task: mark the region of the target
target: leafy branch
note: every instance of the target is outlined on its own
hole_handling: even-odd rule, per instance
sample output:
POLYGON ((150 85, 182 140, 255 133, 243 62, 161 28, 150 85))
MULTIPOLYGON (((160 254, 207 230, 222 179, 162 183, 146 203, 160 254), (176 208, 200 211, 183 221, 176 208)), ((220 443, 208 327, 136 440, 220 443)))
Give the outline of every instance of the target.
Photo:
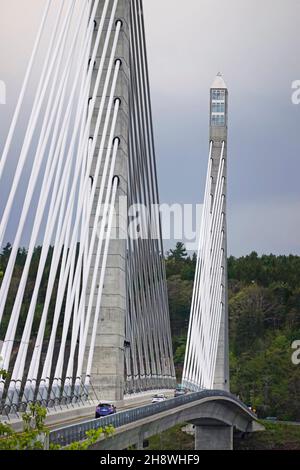
MULTIPOLYGON (((23 423, 23 432, 16 432, 8 423, 0 423, 0 450, 41 450, 45 449, 46 439, 49 434, 49 430, 45 425, 45 421, 47 414, 47 409, 38 404, 30 404, 28 412, 23 413, 22 417, 23 423)), ((58 445, 50 445, 50 450, 87 450, 101 438, 104 437, 108 437, 114 434, 115 430, 112 425, 96 430, 91 430, 86 433, 86 439, 81 442, 75 442, 64 448, 58 445)))
POLYGON ((30 404, 28 412, 22 415, 23 425, 23 432, 20 433, 15 431, 10 425, 2 423, 0 425, 0 450, 42 450, 45 446, 45 441, 50 431, 44 425, 47 413, 45 408, 38 404, 30 404))
MULTIPOLYGON (((102 427, 96 430, 91 430, 86 432, 87 439, 83 441, 79 442, 75 442, 66 447, 63 448, 63 450, 87 450, 94 444, 102 437, 106 438, 111 436, 114 434, 115 430, 113 426, 108 426, 104 428, 102 428, 102 427)), ((57 445, 54 449, 58 449, 57 445)))

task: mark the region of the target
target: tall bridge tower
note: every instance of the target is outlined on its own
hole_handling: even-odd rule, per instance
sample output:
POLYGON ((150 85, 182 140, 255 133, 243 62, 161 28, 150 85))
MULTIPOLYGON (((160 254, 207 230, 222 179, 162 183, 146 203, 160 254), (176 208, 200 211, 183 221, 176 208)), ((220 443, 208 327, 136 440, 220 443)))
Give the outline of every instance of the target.
MULTIPOLYGON (((94 336, 95 346, 90 371, 92 384, 99 395, 108 400, 122 400, 125 387, 124 357, 125 353, 125 329, 127 290, 126 274, 127 242, 127 228, 126 224, 127 212, 127 204, 119 204, 123 197, 126 202, 128 185, 129 133, 130 41, 130 18, 131 2, 125 1, 111 2, 109 6, 105 9, 107 2, 100 0, 97 10, 94 41, 100 25, 104 19, 103 37, 107 36, 109 29, 111 30, 111 43, 107 45, 101 41, 98 47, 97 56, 93 72, 92 89, 96 82, 100 63, 104 61, 104 68, 109 67, 111 59, 114 55, 112 68, 118 67, 118 73, 114 72, 116 79, 114 97, 114 105, 119 107, 114 133, 109 139, 103 139, 102 143, 106 152, 112 137, 118 149, 115 159, 114 172, 111 176, 118 175, 119 181, 115 206, 115 217, 113 229, 115 233, 109 243, 103 288, 102 303, 98 316, 91 327, 89 334, 89 344, 94 336)), ((96 192, 100 192, 103 181, 107 181, 107 168, 102 165, 100 171, 100 176, 95 180, 95 171, 100 152, 94 152, 91 177, 97 186, 96 192)), ((94 246, 94 258, 100 280, 103 262, 97 253, 97 242, 94 246)), ((107 93, 107 100, 109 100, 109 93, 101 83, 96 97, 99 103, 103 97, 103 93, 107 93)), ((100 107, 95 106, 91 130, 93 134, 95 128, 100 107)), ((100 146, 100 142, 104 133, 105 123, 102 119, 97 138, 100 146)), ((96 288, 94 292, 93 307, 93 317, 97 311, 98 292, 96 288)), ((93 214, 99 213, 99 200, 95 198, 93 204, 93 214)), ((89 223, 91 237, 95 226, 95 219, 91 217, 89 223)), ((88 305, 91 288, 87 293, 87 303, 88 305)), ((87 348, 86 355, 88 360, 89 351, 87 348)))
MULTIPOLYGON (((114 234, 109 241, 101 307, 97 309, 99 291, 94 289, 93 323, 88 343, 94 343, 94 352, 90 370, 93 387, 105 399, 122 400, 124 391, 128 393, 151 389, 173 387, 176 382, 173 360, 169 312, 159 214, 152 211, 153 205, 158 209, 159 202, 147 57, 143 9, 142 0, 122 0, 109 2, 100 0, 96 18, 95 37, 105 13, 103 33, 105 37, 110 27, 112 39, 107 44, 100 41, 93 73, 92 88, 96 82, 100 64, 104 63, 104 70, 111 65, 115 76, 114 107, 116 119, 115 127, 109 139, 102 139, 105 122, 100 123, 97 140, 107 149, 113 143, 114 170, 110 175, 118 178, 117 196, 115 202, 115 220, 112 227, 114 234), (130 226, 134 225, 139 233, 131 233, 130 226)), ((109 185, 110 181, 105 174, 105 164, 101 168, 98 180, 93 173, 92 178, 97 187, 96 193, 100 192, 104 180, 109 185)), ((97 100, 101 100, 107 92, 100 81, 97 100)), ((100 111, 96 105, 91 128, 93 132, 100 111)), ((103 260, 97 263, 98 279, 103 271, 103 260)), ((97 167, 98 155, 97 151, 93 157, 92 171, 97 167)), ((90 218, 90 235, 95 229, 95 218, 90 218)), ((99 201, 95 198, 92 214, 97 214, 99 201)), ((93 256, 98 259, 96 243, 93 256)))
POLYGON ((4 207, 0 222, 0 248, 5 237, 8 224, 15 210, 19 211, 20 221, 15 227, 9 259, 0 283, 0 320, 3 337, 0 354, 3 369, 9 371, 9 377, 0 376, 0 412, 10 413, 37 401, 47 406, 72 403, 83 404, 94 397, 110 400, 122 400, 125 394, 157 389, 174 388, 176 381, 173 358, 166 278, 159 211, 159 200, 142 0, 99 0, 62 3, 55 12, 49 41, 41 41, 44 31, 51 20, 51 0, 47 0, 19 100, 0 162, 0 186, 9 169, 11 145, 34 61, 39 51, 46 49, 32 109, 10 190, 1 202, 4 207), (32 225, 28 231, 29 245, 17 284, 13 277, 22 235, 25 231, 28 213, 32 214, 32 225), (34 267, 36 273, 32 283, 29 275, 34 267))
POLYGON ((227 141, 228 119, 228 89, 222 77, 219 73, 213 83, 210 90, 209 158, 204 203, 200 233, 198 255, 195 277, 188 336, 183 376, 183 383, 189 388, 194 390, 205 389, 229 389, 229 365, 228 332, 227 237, 226 207, 227 187, 227 141))
POLYGON ((222 178, 224 178, 222 195, 221 210, 223 215, 222 220, 223 240, 222 249, 223 253, 221 263, 223 269, 222 278, 222 310, 219 331, 218 346, 215 370, 214 383, 214 389, 220 389, 229 390, 229 348, 228 325, 228 284, 227 261, 227 182, 227 150, 228 128, 228 89, 220 72, 216 77, 210 89, 210 142, 212 147, 211 154, 212 158, 211 179, 211 190, 212 206, 216 197, 216 188, 219 169, 222 163, 221 160, 223 157, 224 163, 222 178))

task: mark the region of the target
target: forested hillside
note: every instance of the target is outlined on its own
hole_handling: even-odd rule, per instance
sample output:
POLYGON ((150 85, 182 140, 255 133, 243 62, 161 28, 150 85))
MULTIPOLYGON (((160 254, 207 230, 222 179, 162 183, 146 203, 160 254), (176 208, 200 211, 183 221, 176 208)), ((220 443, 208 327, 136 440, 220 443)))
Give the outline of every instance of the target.
MULTIPOLYGON (((281 419, 300 420, 300 366, 293 365, 291 360, 292 352, 291 345, 294 340, 300 340, 300 256, 277 256, 271 255, 259 257, 255 252, 248 256, 236 259, 231 256, 228 261, 229 288, 231 389, 247 403, 254 405, 261 416, 276 416, 281 419)), ((170 251, 166 259, 170 309, 176 367, 179 377, 182 370, 196 262, 196 256, 188 257, 183 244, 178 243, 175 249, 170 251)), ((18 255, 15 271, 3 322, 0 331, 0 341, 4 337, 9 317, 26 257, 26 250, 21 249, 18 255)), ((21 320, 18 326, 19 338, 24 325, 34 283, 41 248, 37 248, 34 255, 23 305, 21 320)), ((51 257, 50 252, 37 307, 33 329, 36 334, 42 309, 51 257)), ((0 285, 9 257, 11 248, 8 244, 0 255, 0 285)), ((48 336, 51 326, 51 314, 45 335, 48 336)), ((55 285, 52 302, 52 309, 56 292, 55 285)))
MULTIPOLYGON (((26 260, 27 253, 26 249, 22 248, 18 252, 7 301, 5 307, 3 319, 0 328, 0 340, 3 340, 6 331, 16 295, 18 289, 19 283, 26 260)), ((16 340, 20 340, 25 323, 35 282, 36 275, 38 268, 41 251, 41 247, 37 247, 34 252, 29 272, 28 280, 22 305, 20 320, 18 326, 16 340)), ((53 250, 50 248, 43 276, 35 313, 35 318, 33 324, 33 331, 34 335, 37 334, 40 318, 42 314, 43 304, 45 298, 52 254, 53 250)), ((0 255, 0 286, 6 268, 8 263, 11 250, 11 245, 7 244, 0 255)), ((54 300, 56 296, 57 281, 54 286, 52 300, 50 306, 50 312, 53 313, 54 309, 54 300)), ((50 336, 51 326, 51 321, 52 315, 50 314, 48 323, 46 327, 46 336, 50 336)))
MULTIPOLYGON (((239 258, 230 257, 228 261, 229 290, 230 343, 231 389, 246 402, 255 406, 261 416, 276 416, 281 419, 300 420, 300 366, 293 365, 291 358, 292 354, 291 344, 295 340, 300 340, 300 256, 277 256, 272 255, 259 257, 255 252, 248 256, 239 258)), ((182 244, 177 244, 176 250, 170 251, 166 261, 172 326, 173 333, 176 364, 179 374, 182 370, 190 305, 192 295, 193 281, 196 259, 188 257, 182 244)))

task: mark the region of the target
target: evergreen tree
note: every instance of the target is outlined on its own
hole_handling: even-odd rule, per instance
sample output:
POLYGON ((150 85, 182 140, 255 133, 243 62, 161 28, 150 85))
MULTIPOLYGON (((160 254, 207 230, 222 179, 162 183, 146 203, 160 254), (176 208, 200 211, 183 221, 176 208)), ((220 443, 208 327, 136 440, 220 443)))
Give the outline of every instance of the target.
POLYGON ((177 242, 176 247, 174 250, 170 250, 170 253, 168 259, 171 260, 178 262, 186 260, 187 256, 186 248, 185 247, 184 243, 180 242, 177 242))

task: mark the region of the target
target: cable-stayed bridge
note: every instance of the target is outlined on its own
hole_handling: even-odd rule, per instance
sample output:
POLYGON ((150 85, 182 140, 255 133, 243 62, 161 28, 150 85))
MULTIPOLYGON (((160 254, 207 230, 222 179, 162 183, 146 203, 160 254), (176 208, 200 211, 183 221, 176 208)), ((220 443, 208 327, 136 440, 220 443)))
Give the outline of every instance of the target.
MULTIPOLYGON (((1 411, 3 415, 10 416, 26 409, 29 403, 38 402, 50 409, 83 408, 99 399, 120 402, 127 395, 174 388, 176 384, 172 345, 162 239, 143 11, 142 0, 62 0, 53 13, 53 2, 47 0, 43 15, 0 162, 0 185, 4 185, 8 174, 14 174, 1 204, 0 241, 2 247, 13 224, 11 252, 0 283, 0 318, 2 322, 2 368, 9 371, 9 376, 0 380, 1 411), (26 104, 26 96, 41 51, 43 57, 25 131, 20 139, 20 116, 26 104), (18 251, 25 233, 28 239, 28 251, 18 284, 13 283, 18 251), (12 147, 17 135, 21 143, 14 169, 11 173, 12 147), (35 284, 29 286, 29 274, 34 268, 35 284), (46 42, 44 36, 50 21, 51 25, 46 42), (39 244, 41 248, 37 260, 35 248, 39 244)), ((229 394, 226 217, 226 184, 228 92, 222 77, 218 75, 211 88, 210 133, 210 150, 197 264, 183 377, 183 383, 189 390, 208 395, 193 395, 184 403, 174 402, 172 408, 198 403, 186 417, 200 424, 222 422, 226 429, 238 424, 237 416, 242 416, 243 430, 254 421, 254 416, 229 394), (220 392, 213 394, 213 390, 223 390, 221 412, 217 415, 208 405, 220 399, 220 392), (226 420, 226 412, 233 409, 235 421, 226 420), (205 404, 208 413, 200 419, 199 410, 205 404)), ((141 411, 132 422, 155 416, 141 411)))

